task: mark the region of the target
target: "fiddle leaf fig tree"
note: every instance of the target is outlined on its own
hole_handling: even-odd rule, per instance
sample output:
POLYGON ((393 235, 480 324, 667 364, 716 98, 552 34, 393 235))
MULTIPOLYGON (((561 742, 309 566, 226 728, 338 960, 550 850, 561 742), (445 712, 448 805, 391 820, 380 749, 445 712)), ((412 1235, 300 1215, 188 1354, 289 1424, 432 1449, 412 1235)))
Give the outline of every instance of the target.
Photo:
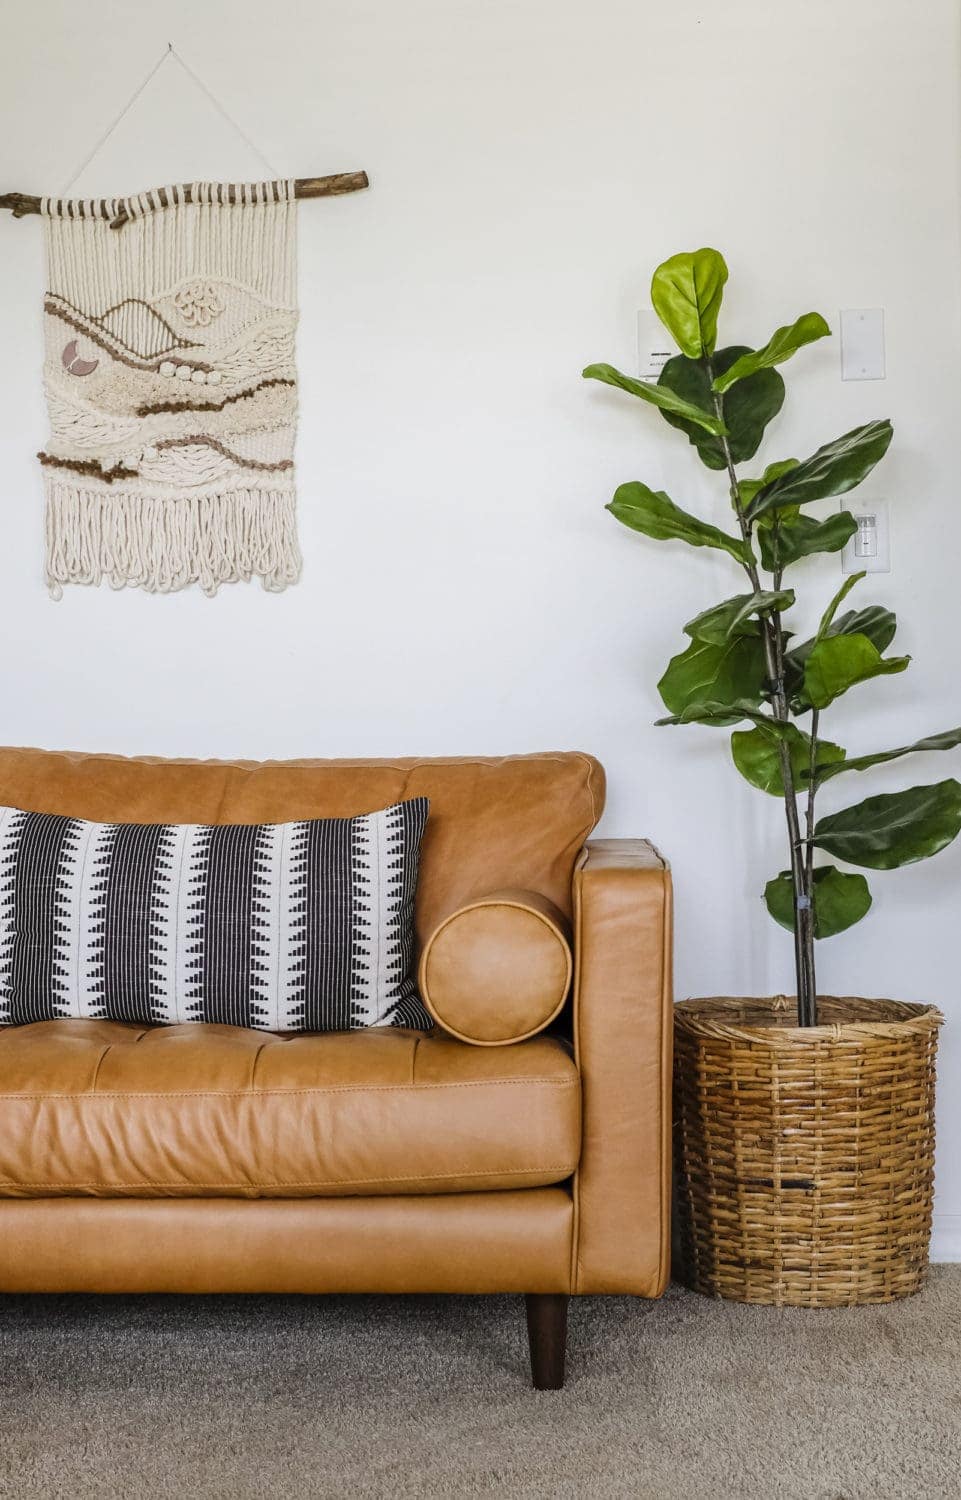
POLYGON ((707 607, 682 628, 688 644, 671 659, 657 687, 668 712, 658 725, 695 724, 728 730, 734 766, 751 785, 784 803, 789 867, 768 880, 763 896, 772 918, 794 934, 799 1025, 818 1023, 814 941, 843 932, 867 915, 872 899, 866 877, 818 860, 818 851, 865 870, 889 870, 935 855, 961 832, 961 783, 952 779, 877 796, 819 818, 815 807, 820 787, 848 772, 861 772, 911 754, 948 750, 961 745, 961 727, 930 735, 900 748, 855 756, 822 734, 821 715, 842 696, 908 668, 910 657, 886 655, 897 628, 894 614, 878 605, 838 612, 864 574, 851 575, 826 606, 813 635, 797 643, 784 618, 798 607, 790 569, 803 557, 838 552, 858 528, 849 510, 818 520, 804 506, 846 494, 864 481, 887 452, 893 434, 889 420, 871 421, 817 448, 810 457, 769 463, 761 475, 745 476, 738 467, 753 459, 786 394, 779 366, 831 331, 822 316, 811 311, 775 331, 763 348, 717 347, 719 316, 729 271, 719 251, 708 248, 672 256, 653 273, 652 305, 680 352, 667 361, 656 385, 627 377, 608 364, 590 364, 582 374, 638 397, 687 438, 706 468, 724 473, 734 514, 734 531, 717 527, 637 480, 620 485, 607 508, 624 526, 658 541, 677 541, 722 552, 746 576, 747 588, 707 607))

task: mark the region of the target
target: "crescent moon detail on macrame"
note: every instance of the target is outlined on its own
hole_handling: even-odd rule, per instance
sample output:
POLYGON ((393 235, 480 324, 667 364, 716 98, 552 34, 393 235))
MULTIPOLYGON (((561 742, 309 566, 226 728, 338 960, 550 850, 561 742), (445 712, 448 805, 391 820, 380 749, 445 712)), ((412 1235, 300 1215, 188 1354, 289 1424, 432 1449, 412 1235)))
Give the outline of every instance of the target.
POLYGON ((61 356, 63 365, 72 375, 80 377, 90 375, 98 367, 99 359, 86 360, 79 357, 77 340, 71 340, 65 346, 61 356))

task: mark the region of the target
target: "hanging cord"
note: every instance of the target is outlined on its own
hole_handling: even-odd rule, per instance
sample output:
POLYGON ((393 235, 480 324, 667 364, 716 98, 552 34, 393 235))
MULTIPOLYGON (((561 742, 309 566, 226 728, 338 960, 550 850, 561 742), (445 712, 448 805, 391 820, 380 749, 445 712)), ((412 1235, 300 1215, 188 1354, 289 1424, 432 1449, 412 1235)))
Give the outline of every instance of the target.
POLYGON ((170 56, 176 61, 184 72, 206 97, 225 121, 267 167, 272 177, 276 178, 280 175, 265 155, 250 138, 198 75, 186 62, 169 41, 166 49, 144 78, 113 121, 61 190, 60 197, 66 197, 70 189, 117 129, 137 101, 170 56))
POLYGON ((173 50, 172 44, 168 43, 167 49, 149 71, 113 121, 61 190, 60 196, 66 196, 81 174, 100 151, 128 113, 134 104, 163 65, 173 50))
POLYGON ((277 178, 281 175, 262 151, 229 113, 224 106, 199 76, 186 62, 172 44, 168 42, 168 51, 165 56, 171 55, 190 79, 205 95, 224 120, 233 128, 235 132, 260 159, 264 164, 273 178, 277 178))

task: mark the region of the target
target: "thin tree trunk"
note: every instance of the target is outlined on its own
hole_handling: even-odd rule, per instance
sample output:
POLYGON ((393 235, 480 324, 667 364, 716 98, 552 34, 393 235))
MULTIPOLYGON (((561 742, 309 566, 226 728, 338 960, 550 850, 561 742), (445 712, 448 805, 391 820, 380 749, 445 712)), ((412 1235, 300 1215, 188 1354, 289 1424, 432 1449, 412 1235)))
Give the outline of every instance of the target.
MULTIPOLYGON (((800 822, 789 747, 780 739, 778 746, 790 856, 794 914, 794 940, 798 1025, 803 1026, 815 1025, 816 999, 813 942, 813 913, 808 870, 811 862, 803 857, 800 822)), ((784 680, 783 643, 779 611, 760 617, 766 667, 771 688, 773 713, 780 722, 789 722, 789 712, 784 680)), ((755 592, 761 591, 761 582, 751 544, 751 527, 744 513, 737 474, 727 437, 723 434, 720 439, 724 453, 732 498, 742 537, 749 547, 749 559, 744 566, 755 592)), ((720 396, 714 395, 714 407, 718 418, 723 421, 723 407, 720 396)), ((707 359, 709 376, 713 380, 713 363, 707 359)))
POLYGON ((818 755, 819 710, 813 707, 810 731, 811 742, 806 812, 805 884, 810 904, 805 913, 805 953, 810 982, 811 1013, 801 1024, 808 1025, 817 1025, 817 995, 815 973, 814 889, 814 843, 816 779, 818 755))

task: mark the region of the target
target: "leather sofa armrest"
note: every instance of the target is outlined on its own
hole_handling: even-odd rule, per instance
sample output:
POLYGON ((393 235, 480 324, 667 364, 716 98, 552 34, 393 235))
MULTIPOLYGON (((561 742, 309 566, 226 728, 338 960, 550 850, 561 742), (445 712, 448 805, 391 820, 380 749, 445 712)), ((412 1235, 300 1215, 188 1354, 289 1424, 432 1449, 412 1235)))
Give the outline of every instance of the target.
POLYGON ((439 1025, 461 1040, 480 1046, 506 1045, 527 1039, 545 1028, 559 1014, 569 990, 573 967, 570 943, 570 925, 561 911, 547 898, 528 890, 506 889, 472 900, 451 913, 437 926, 425 944, 419 967, 419 987, 424 1003, 439 1025))
POLYGON ((586 845, 575 868, 573 893, 575 962, 574 1040, 583 1093, 583 1136, 581 1162, 574 1182, 576 1223, 571 1285, 576 1293, 628 1293, 651 1297, 661 1294, 669 1276, 672 1016, 672 890, 669 866, 652 845, 642 840, 597 840, 586 845))

